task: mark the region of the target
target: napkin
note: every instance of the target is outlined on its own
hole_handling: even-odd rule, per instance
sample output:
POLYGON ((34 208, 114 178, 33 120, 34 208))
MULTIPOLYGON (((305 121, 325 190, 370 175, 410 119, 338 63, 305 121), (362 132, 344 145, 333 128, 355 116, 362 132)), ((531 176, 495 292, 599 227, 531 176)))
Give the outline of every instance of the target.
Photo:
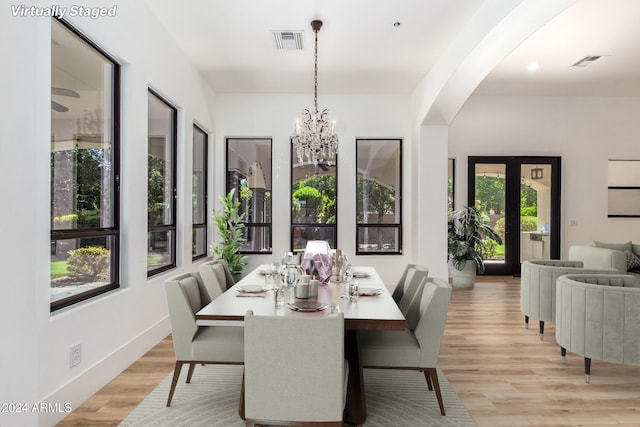
POLYGON ((264 297, 266 296, 266 292, 262 292, 256 293, 257 292, 251 293, 244 293, 240 292, 238 293, 237 293, 236 297, 264 297))

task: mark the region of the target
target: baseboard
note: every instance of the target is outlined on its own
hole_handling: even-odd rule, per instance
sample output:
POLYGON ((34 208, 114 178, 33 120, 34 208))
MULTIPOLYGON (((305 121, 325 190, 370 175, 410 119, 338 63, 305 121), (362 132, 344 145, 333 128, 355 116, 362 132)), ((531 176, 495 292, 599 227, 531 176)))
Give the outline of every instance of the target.
POLYGON ((64 410, 66 405, 72 410, 78 407, 114 378, 157 344, 169 334, 171 330, 169 318, 165 317, 142 333, 132 339, 127 343, 106 356, 100 361, 77 376, 58 389, 42 399, 43 402, 58 402, 61 410, 40 413, 38 425, 42 427, 53 426, 69 414, 64 410))

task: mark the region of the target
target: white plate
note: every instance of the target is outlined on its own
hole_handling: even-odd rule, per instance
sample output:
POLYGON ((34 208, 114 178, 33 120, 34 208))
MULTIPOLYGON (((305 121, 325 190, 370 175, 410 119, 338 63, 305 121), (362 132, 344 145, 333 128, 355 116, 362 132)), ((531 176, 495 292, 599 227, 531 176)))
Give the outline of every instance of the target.
POLYGON ((329 307, 329 304, 324 303, 310 302, 304 302, 299 301, 292 303, 287 303, 288 308, 295 311, 308 312, 320 311, 324 310, 329 307))
POLYGON ((374 296, 379 295, 383 292, 382 288, 359 287, 358 291, 359 295, 364 296, 374 296))
POLYGON ((266 291, 266 288, 262 285, 239 285, 241 286, 236 286, 236 290, 239 292, 248 293, 258 293, 266 291))

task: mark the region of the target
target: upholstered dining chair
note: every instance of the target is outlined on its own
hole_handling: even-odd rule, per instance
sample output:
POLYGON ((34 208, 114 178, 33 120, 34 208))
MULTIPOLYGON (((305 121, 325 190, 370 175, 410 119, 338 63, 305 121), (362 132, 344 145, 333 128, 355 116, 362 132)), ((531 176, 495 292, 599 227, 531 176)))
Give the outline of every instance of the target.
POLYGON ((199 267, 199 274, 211 300, 213 300, 234 284, 233 278, 226 262, 226 261, 219 259, 202 263, 199 267))
POLYGON ((424 283, 424 278, 428 277, 428 270, 419 268, 422 266, 417 266, 412 274, 407 276, 408 279, 402 296, 397 304, 406 319, 406 317, 413 301, 416 296, 421 289, 424 283))
POLYGON ((416 271, 424 271, 426 276, 429 273, 427 268, 417 264, 407 264, 394 290, 393 291, 392 296, 395 302, 399 303, 403 296, 406 288, 411 282, 413 275, 416 271))
POLYGON ((440 279, 426 277, 422 279, 422 286, 412 302, 407 317, 407 328, 403 331, 359 331, 361 359, 363 368, 376 369, 395 369, 423 371, 429 390, 435 390, 441 414, 445 416, 445 410, 437 374, 437 363, 445 325, 452 289, 450 284, 440 279))
POLYGON ((256 316, 249 310, 245 317, 245 362, 243 384, 243 395, 240 412, 247 426, 264 425, 329 426, 341 427, 346 398, 348 374, 348 364, 344 357, 344 316, 341 312, 320 316, 256 316))
POLYGON ((196 326, 195 314, 204 306, 203 299, 208 293, 198 278, 197 274, 186 273, 167 280, 165 286, 172 332, 172 336, 176 360, 173 377, 166 406, 170 406, 177 382, 183 365, 188 363, 189 367, 186 383, 190 383, 196 364, 244 364, 244 336, 242 327, 232 326, 196 326))

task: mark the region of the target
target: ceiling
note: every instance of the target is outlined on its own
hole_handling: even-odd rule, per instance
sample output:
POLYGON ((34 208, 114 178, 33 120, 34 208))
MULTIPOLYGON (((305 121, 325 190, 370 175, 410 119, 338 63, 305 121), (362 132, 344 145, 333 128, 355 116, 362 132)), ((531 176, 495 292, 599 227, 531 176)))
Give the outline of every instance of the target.
MULTIPOLYGON (((310 27, 310 20, 320 19, 325 22, 318 35, 319 93, 391 93, 410 94, 435 64, 454 38, 483 4, 483 0, 279 0, 191 0, 187 8, 182 0, 146 0, 147 4, 173 37, 189 59, 218 93, 313 93, 313 33, 310 27), (270 33, 274 31, 304 31, 304 50, 276 50, 270 33)), ((640 0, 578 0, 574 4, 529 38, 502 61, 476 89, 478 94, 527 95, 640 95, 640 12, 640 0), (585 67, 571 67, 574 63, 588 55, 603 55, 600 59, 585 67), (533 73, 526 66, 535 61, 541 67, 533 73)))

